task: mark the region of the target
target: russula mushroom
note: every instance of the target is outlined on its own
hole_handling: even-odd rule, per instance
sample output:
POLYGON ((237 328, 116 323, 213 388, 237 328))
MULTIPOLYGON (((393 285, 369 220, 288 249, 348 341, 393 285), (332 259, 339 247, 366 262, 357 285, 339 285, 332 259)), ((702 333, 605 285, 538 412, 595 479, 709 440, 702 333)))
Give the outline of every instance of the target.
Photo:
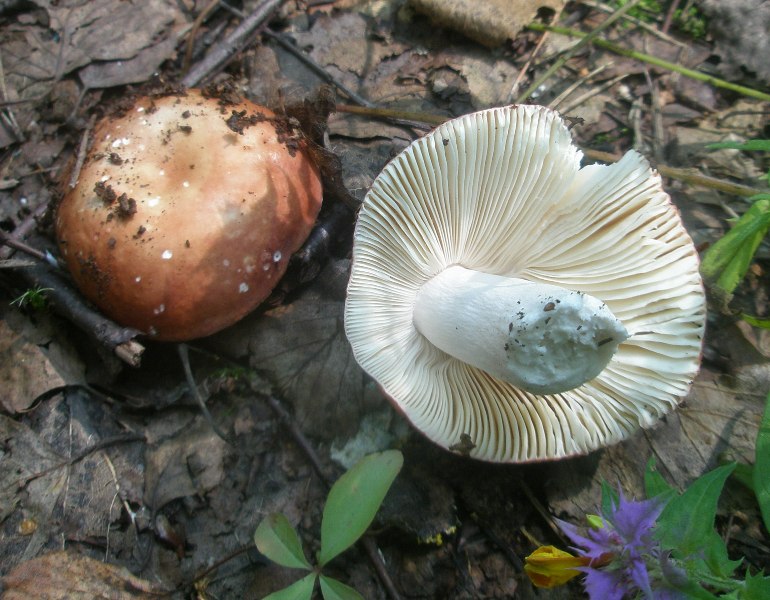
POLYGON ((355 358, 410 421, 437 444, 489 461, 518 462, 560 458, 584 453, 619 441, 670 411, 688 391, 699 365, 705 306, 697 253, 658 177, 640 155, 632 151, 616 164, 580 166, 581 155, 559 115, 542 106, 515 106, 486 110, 451 120, 410 145, 381 171, 364 200, 355 230, 352 268, 345 310, 345 327, 355 358))
POLYGON ((77 185, 63 197, 56 216, 56 231, 61 253, 80 291, 106 314, 123 325, 134 327, 159 340, 186 340, 209 335, 239 320, 267 297, 284 272, 291 254, 301 246, 314 222, 321 205, 321 184, 318 171, 307 155, 303 140, 269 110, 245 100, 233 103, 206 96, 194 89, 180 95, 140 99, 120 117, 103 119, 94 129, 92 147, 79 175, 77 185))

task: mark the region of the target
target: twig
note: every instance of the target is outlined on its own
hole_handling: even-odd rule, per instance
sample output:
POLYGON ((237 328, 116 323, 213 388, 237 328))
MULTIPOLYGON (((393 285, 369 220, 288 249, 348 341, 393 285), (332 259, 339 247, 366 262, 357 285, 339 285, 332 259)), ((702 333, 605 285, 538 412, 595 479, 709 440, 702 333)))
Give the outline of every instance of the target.
POLYGON ((591 44, 619 55, 644 62, 720 88, 729 90, 745 96, 765 101, 770 101, 770 94, 723 80, 699 71, 693 70, 651 55, 625 48, 602 38, 587 37, 595 32, 588 34, 572 29, 545 25, 537 23, 532 23, 526 27, 534 31, 549 31, 567 36, 588 39, 591 44))
MULTIPOLYGON (((693 185, 709 188, 729 194, 744 197, 752 197, 763 192, 759 189, 704 175, 685 168, 672 167, 658 163, 655 167, 661 175, 693 185)), ((583 148, 583 154, 590 159, 610 163, 618 161, 620 157, 611 153, 583 148)))
POLYGON ((18 123, 10 107, 12 103, 8 102, 8 95, 6 85, 4 69, 2 59, 2 55, 0 55, 0 92, 2 92, 2 97, 4 109, 2 113, 3 121, 5 121, 11 129, 16 139, 16 141, 21 142, 25 140, 25 136, 18 123))
MULTIPOLYGON (((742 197, 750 197, 762 193, 760 189, 696 173, 684 168, 678 168, 659 164, 655 166, 663 176, 683 181, 689 184, 703 187, 742 197)), ((440 115, 428 113, 405 112, 398 110, 383 108, 370 109, 361 107, 338 105, 337 110, 341 112, 349 112, 383 118, 398 118, 408 114, 408 118, 420 120, 424 123, 438 126, 448 119, 440 115)), ((591 159, 609 163, 617 161, 621 158, 613 154, 587 148, 581 148, 585 156, 591 159)))
POLYGON ((274 41, 297 58, 323 79, 337 88, 345 94, 353 102, 361 106, 370 107, 374 107, 374 104, 362 97, 339 81, 293 44, 288 41, 285 37, 266 28, 262 33, 269 38, 274 41))
MULTIPOLYGON (((546 70, 546 72, 533 82, 527 90, 517 98, 517 103, 523 102, 528 98, 548 79, 555 73, 573 56, 579 51, 590 43, 596 36, 622 17, 641 0, 632 0, 624 5, 588 34, 585 34, 579 42, 567 51, 546 70)), ((557 28, 546 26, 541 27, 528 27, 532 30, 539 31, 556 31, 557 28)))
MULTIPOLYGON (((535 58, 542 48, 548 36, 548 32, 544 32, 541 36, 524 65, 517 76, 507 97, 507 102, 513 102, 513 99, 517 96, 519 88, 523 79, 529 70, 531 65, 535 58)), ((564 7, 560 6, 553 18, 552 22, 558 22, 564 7)))
POLYGON ((219 4, 219 0, 210 0, 209 4, 205 6, 198 16, 196 18, 188 35, 185 54, 183 62, 183 72, 188 72, 191 64, 195 41, 198 32, 203 23, 219 4))
POLYGON ((211 427, 214 432, 223 440, 230 445, 235 445, 230 438, 216 423, 199 391, 198 387, 194 379, 190 365, 188 345, 184 343, 178 343, 177 348, 178 352, 183 368, 187 384, 190 391, 200 408, 204 417, 211 427))
POLYGON ((32 255, 39 259, 45 260, 50 263, 47 257, 38 251, 25 244, 23 248, 13 245, 22 243, 23 238, 32 233, 37 226, 37 220, 43 216, 48 209, 48 203, 43 203, 36 208, 33 212, 26 216, 22 222, 9 234, 0 231, 0 243, 6 247, 0 248, 0 259, 9 259, 13 254, 13 250, 19 250, 29 254, 34 251, 32 255))
POLYGON ((253 11, 236 27, 224 41, 211 48, 205 58, 194 66, 182 79, 182 84, 186 87, 194 87, 199 84, 211 74, 217 71, 238 51, 245 45, 254 33, 270 16, 281 4, 283 0, 260 0, 253 11))
POLYGON ((562 114, 569 114, 589 99, 612 87, 627 77, 628 73, 623 73, 606 82, 589 90, 574 100, 573 102, 562 109, 559 109, 562 114))
MULTIPOLYGON (((624 15, 624 20, 646 31, 652 35, 674 45, 681 47, 686 47, 686 44, 674 38, 667 34, 667 29, 664 25, 661 31, 651 25, 631 15, 624 15)), ((611 13, 615 10, 605 3, 593 0, 581 0, 581 4, 606 13, 611 13)))
POLYGON ((40 264, 33 267, 18 269, 19 273, 30 286, 38 286, 42 288, 50 288, 45 295, 52 308, 88 334, 98 343, 112 352, 122 360, 131 366, 136 367, 140 365, 144 347, 134 339, 142 333, 137 330, 119 326, 85 304, 81 296, 60 276, 55 273, 46 265, 40 264))
MULTIPOLYGON (((584 76, 577 79, 572 83, 547 105, 554 110, 577 89, 594 77, 614 64, 610 62, 599 66, 584 76)), ((565 110, 564 112, 569 112, 565 110)))
POLYGON ((92 114, 82 135, 78 149, 75 163, 71 172, 68 184, 69 189, 73 189, 77 186, 78 179, 88 151, 90 135, 95 123, 96 116, 92 114))
POLYGON ((136 433, 130 433, 113 436, 104 439, 87 448, 68 459, 43 470, 21 478, 17 482, 18 489, 20 489, 37 479, 57 470, 66 467, 70 467, 95 452, 117 444, 137 442, 138 441, 146 441, 145 435, 136 433))
POLYGON ((680 3, 680 0, 673 0, 670 6, 661 29, 664 34, 667 34, 673 21, 674 15, 675 15, 680 3))

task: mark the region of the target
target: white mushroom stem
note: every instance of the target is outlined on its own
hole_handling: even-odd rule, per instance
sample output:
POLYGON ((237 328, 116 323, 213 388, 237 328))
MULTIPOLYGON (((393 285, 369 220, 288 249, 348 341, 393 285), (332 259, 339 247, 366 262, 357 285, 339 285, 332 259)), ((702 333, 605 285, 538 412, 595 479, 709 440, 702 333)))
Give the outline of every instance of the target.
POLYGON ((539 394, 559 393, 575 388, 596 377, 608 364, 620 343, 629 337, 626 329, 603 302, 590 295, 556 286, 484 273, 455 265, 447 268, 424 284, 417 295, 413 316, 416 329, 439 349, 523 390, 539 394))

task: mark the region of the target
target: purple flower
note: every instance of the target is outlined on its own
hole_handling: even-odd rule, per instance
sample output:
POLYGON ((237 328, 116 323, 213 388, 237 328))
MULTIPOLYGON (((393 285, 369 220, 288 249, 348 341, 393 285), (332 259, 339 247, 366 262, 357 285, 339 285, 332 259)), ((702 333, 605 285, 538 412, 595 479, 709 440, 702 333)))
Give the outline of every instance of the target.
POLYGON ((580 548, 576 548, 579 554, 590 559, 589 565, 579 569, 586 573, 584 585, 591 599, 621 600, 626 597, 640 596, 650 600, 670 600, 685 597, 669 586, 660 574, 661 549, 658 542, 653 539, 653 528, 666 503, 658 499, 639 501, 627 500, 620 492, 617 504, 613 502, 608 514, 603 515, 602 527, 589 529, 586 536, 580 534, 575 526, 562 521, 557 521, 565 534, 580 548), (654 572, 651 577, 650 566, 654 572))

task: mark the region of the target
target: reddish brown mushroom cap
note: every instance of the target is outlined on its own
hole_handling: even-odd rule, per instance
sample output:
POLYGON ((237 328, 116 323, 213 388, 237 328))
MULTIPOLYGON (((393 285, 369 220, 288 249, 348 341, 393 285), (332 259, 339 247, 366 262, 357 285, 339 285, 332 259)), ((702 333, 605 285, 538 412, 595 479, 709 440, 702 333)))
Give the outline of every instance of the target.
POLYGON ((222 108, 216 98, 204 98, 197 90, 189 90, 186 95, 140 100, 123 117, 103 119, 94 130, 92 149, 79 175, 77 187, 65 195, 57 212, 56 231, 61 252, 80 290, 106 314, 123 325, 134 327, 160 340, 183 340, 206 336, 236 322, 266 298, 285 271, 290 255, 300 247, 311 229, 321 205, 321 184, 318 172, 304 150, 304 144, 267 109, 246 101, 222 108))

